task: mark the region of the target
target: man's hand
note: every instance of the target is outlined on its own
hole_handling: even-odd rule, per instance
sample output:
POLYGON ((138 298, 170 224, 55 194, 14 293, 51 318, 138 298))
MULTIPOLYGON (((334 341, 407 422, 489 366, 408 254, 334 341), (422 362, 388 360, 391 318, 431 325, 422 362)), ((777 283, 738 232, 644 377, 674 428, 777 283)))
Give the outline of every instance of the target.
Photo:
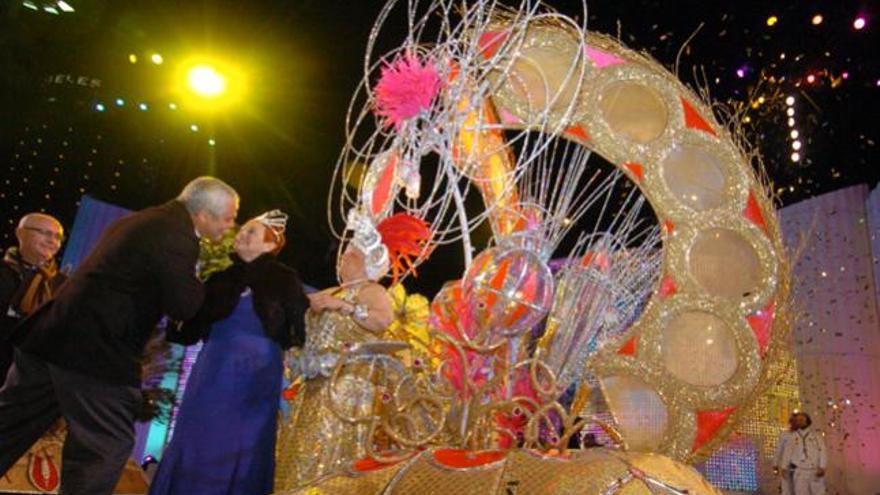
POLYGON ((309 300, 311 309, 316 312, 320 312, 326 310, 339 310, 343 309, 347 306, 346 302, 327 293, 320 292, 318 293, 314 293, 307 296, 309 300))

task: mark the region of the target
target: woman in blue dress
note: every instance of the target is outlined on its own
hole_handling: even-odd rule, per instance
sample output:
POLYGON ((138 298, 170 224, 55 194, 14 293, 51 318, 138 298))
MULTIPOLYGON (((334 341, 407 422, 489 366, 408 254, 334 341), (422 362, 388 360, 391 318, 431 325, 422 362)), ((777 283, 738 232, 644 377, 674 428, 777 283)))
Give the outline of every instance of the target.
POLYGON ((277 420, 283 373, 282 351, 304 342, 304 313, 309 305, 296 272, 275 259, 275 254, 283 247, 286 215, 276 210, 257 217, 244 225, 235 238, 235 263, 228 269, 212 276, 206 284, 206 300, 198 314, 169 336, 169 340, 190 344, 204 337, 205 344, 192 371, 177 418, 171 442, 165 451, 149 491, 150 495, 263 495, 273 492, 274 460, 277 420))

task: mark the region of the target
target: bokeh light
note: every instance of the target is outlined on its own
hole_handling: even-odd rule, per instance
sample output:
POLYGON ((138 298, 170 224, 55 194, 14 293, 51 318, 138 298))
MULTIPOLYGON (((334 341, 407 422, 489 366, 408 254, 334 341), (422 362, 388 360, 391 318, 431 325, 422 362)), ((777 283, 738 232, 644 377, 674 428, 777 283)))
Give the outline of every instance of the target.
POLYGON ((205 64, 200 64, 191 68, 187 73, 187 83, 190 89, 196 94, 201 97, 211 99, 220 97, 226 90, 227 83, 226 77, 219 72, 212 66, 205 64))
POLYGON ((854 29, 859 30, 861 30, 865 28, 867 23, 866 18, 863 16, 859 16, 854 20, 853 25, 854 29))

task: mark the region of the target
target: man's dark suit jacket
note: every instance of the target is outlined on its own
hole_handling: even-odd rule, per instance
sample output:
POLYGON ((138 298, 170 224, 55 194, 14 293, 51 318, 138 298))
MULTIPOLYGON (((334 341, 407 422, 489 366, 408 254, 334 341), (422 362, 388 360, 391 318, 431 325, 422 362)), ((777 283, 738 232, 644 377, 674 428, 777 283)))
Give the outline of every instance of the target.
POLYGON ((204 298, 204 286, 196 277, 199 243, 191 218, 181 202, 172 201, 163 205, 146 209, 118 220, 110 225, 87 257, 50 302, 44 305, 16 329, 13 341, 21 350, 38 356, 62 368, 83 373, 110 383, 140 387, 141 361, 145 345, 163 314, 178 320, 187 320, 197 312, 204 298))

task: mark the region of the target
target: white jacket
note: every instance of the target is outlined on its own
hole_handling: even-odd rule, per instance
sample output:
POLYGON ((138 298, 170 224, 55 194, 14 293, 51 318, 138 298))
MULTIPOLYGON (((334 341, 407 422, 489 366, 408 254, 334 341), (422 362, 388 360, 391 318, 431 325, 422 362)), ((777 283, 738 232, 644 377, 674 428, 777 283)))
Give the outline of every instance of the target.
POLYGON ((781 449, 778 448, 778 467, 782 469, 788 469, 793 465, 798 469, 825 469, 827 465, 827 453, 823 434, 810 428, 789 432, 785 440, 781 435, 780 440, 781 449))

